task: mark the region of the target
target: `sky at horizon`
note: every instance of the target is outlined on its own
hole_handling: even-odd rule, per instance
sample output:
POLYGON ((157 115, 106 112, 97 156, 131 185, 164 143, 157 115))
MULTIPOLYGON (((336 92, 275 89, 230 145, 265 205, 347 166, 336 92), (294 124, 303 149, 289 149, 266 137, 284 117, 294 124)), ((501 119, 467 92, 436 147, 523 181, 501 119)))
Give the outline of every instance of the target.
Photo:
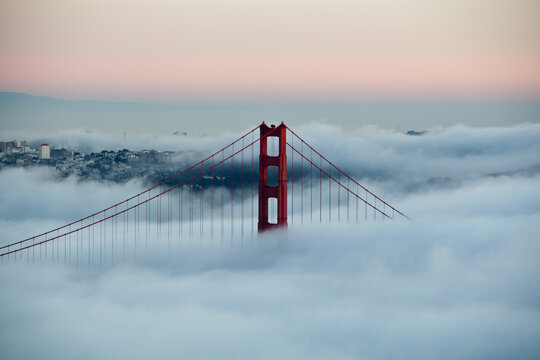
POLYGON ((227 101, 248 100, 301 100, 411 99, 482 98, 538 99, 540 92, 540 2, 532 0, 467 0, 408 0, 397 3, 389 0, 285 1, 212 0, 152 1, 101 0, 91 1, 38 0, 19 1, 1 0, 0 8, 0 91, 12 91, 77 100, 82 99, 155 102, 211 100, 227 101))

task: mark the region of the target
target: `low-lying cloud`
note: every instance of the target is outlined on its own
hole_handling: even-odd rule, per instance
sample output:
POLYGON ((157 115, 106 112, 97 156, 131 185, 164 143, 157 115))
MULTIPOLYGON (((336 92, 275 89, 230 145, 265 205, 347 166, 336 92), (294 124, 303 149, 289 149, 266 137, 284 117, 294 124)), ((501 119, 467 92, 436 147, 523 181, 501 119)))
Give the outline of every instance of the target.
MULTIPOLYGON (((314 126, 297 131, 321 146, 321 152, 339 158, 342 164, 399 205, 413 220, 348 223, 300 227, 297 218, 288 231, 235 242, 205 239, 203 246, 187 242, 168 254, 160 253, 103 268, 4 262, 0 272, 0 346, 3 357, 12 359, 33 358, 173 358, 304 359, 407 359, 430 358, 465 359, 536 359, 540 354, 540 241, 540 173, 527 170, 539 163, 540 127, 525 125, 515 127, 479 129, 457 127, 413 137, 375 128, 346 137, 340 147, 320 140, 340 130, 314 126), (452 186, 419 186, 413 190, 400 184, 447 177, 454 180, 452 186), (371 167, 373 174, 362 176, 359 169, 371 167)), ((14 191, 0 195, 4 210, 0 213, 2 243, 33 223, 52 228, 84 213, 89 205, 101 208, 142 188, 140 182, 112 185, 68 179, 57 183, 49 173, 35 170, 1 170, 0 183, 14 191), (37 209, 50 205, 47 217, 29 207, 38 199, 37 209), (24 194, 29 186, 34 186, 30 194, 24 194)))

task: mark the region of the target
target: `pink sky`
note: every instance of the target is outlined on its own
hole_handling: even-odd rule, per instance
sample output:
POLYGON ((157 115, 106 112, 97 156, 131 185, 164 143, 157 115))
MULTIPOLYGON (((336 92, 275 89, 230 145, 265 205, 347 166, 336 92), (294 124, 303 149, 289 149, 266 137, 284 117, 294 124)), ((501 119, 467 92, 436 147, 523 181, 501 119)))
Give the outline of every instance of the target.
POLYGON ((60 0, 0 0, 0 91, 14 91, 72 99, 163 101, 202 99, 344 99, 379 97, 515 97, 535 98, 540 95, 540 2, 533 0, 406 0, 402 1, 380 0, 287 1, 227 0, 147 1, 107 0, 76 1, 60 0))

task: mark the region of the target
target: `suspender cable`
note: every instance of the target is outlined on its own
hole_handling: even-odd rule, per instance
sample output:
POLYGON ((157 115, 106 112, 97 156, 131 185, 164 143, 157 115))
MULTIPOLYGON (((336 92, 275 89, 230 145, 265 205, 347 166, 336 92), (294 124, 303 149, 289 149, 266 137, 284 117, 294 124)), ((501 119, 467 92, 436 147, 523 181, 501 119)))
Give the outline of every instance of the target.
POLYGON ((137 235, 140 234, 140 230, 139 226, 140 220, 139 222, 140 210, 139 206, 140 202, 140 199, 138 195, 137 198, 137 206, 135 209, 135 222, 134 235, 135 233, 134 242, 134 254, 136 257, 137 241, 137 235))
POLYGON ((225 188, 224 179, 224 162, 225 156, 223 150, 222 154, 221 173, 221 202, 220 206, 221 214, 221 242, 223 242, 224 234, 224 186, 225 188))
POLYGON ((319 186, 320 194, 319 199, 320 219, 320 223, 322 223, 322 158, 318 158, 320 159, 319 174, 319 186))
MULTIPOLYGON (((358 222, 358 198, 354 199, 356 200, 356 222, 358 225, 359 220, 358 222)), ((356 185, 356 193, 358 193, 358 185, 356 185)))
POLYGON ((190 242, 193 236, 193 184, 191 183, 189 184, 189 188, 190 194, 189 192, 190 200, 190 217, 189 222, 190 220, 189 227, 189 234, 190 240, 189 238, 190 242))
POLYGON ((168 192, 168 199, 167 197, 168 203, 168 212, 167 216, 168 220, 167 227, 168 228, 167 241, 168 249, 170 249, 170 244, 171 230, 171 219, 172 213, 171 215, 172 201, 172 192, 168 192))
MULTIPOLYGON (((253 239, 254 235, 254 184, 254 145, 252 145, 251 148, 251 236, 253 239)), ((252 142, 254 138, 254 133, 252 133, 252 142)))
MULTIPOLYGON (((242 150, 241 155, 241 240, 243 240, 244 234, 244 150, 242 150)), ((242 148, 244 148, 244 139, 242 139, 242 148)))
MULTIPOLYGON (((159 239, 160 241, 159 234, 161 225, 160 222, 160 216, 159 212, 160 206, 161 196, 158 196, 158 197, 156 201, 156 212, 155 216, 156 224, 156 245, 159 244, 159 239)), ((161 184, 159 187, 159 192, 160 194, 162 193, 161 184)))
MULTIPOLYGON (((329 222, 331 222, 331 182, 329 178, 329 222)), ((329 174, 331 174, 331 168, 329 168, 329 174)))
POLYGON ((368 190, 363 186, 357 182, 348 175, 338 168, 332 163, 322 155, 310 145, 297 135, 294 131, 289 128, 287 128, 291 133, 297 137, 300 141, 304 143, 314 151, 321 157, 330 165, 337 171, 349 178, 363 189, 370 193, 374 198, 385 204, 403 217, 409 219, 407 216, 387 203, 385 201, 378 197, 373 193, 368 190))
MULTIPOLYGON (((200 190, 200 238, 202 241, 203 235, 203 217, 204 213, 203 206, 203 190, 204 182, 203 184, 204 178, 204 176, 200 176, 199 179, 200 187, 199 192, 200 190)), ((201 167, 202 169, 202 164, 201 167)))
MULTIPOLYGON (((349 192, 346 193, 347 197, 347 221, 349 224, 349 192)), ((348 178, 347 187, 348 188, 350 188, 350 182, 348 178)))
MULTIPOLYGON (((91 232, 93 228, 94 227, 89 227, 88 230, 88 260, 87 264, 88 268, 90 267, 91 257, 90 249, 91 241, 91 232)), ((58 237, 58 232, 57 235, 58 237)), ((57 260, 58 262, 58 257, 57 260)), ((58 246, 57 247, 58 249, 58 246)))
MULTIPOLYGON (((310 221, 312 224, 313 220, 313 167, 314 166, 310 165, 310 221)), ((310 161, 312 161, 313 157, 313 152, 314 151, 310 150, 310 161)))
POLYGON ((178 199, 179 197, 178 203, 179 213, 178 218, 179 216, 179 246, 180 244, 180 243, 182 235, 182 215, 183 211, 182 206, 182 187, 179 187, 179 194, 178 199))
POLYGON ((364 204, 365 206, 365 221, 367 221, 367 202, 368 204, 367 197, 367 191, 366 189, 365 198, 364 204))
MULTIPOLYGON (((294 153, 295 152, 291 151, 291 223, 294 224, 294 153)), ((291 139, 292 144, 294 144, 294 136, 292 136, 291 139)))
MULTIPOLYGON (((338 185, 338 224, 340 221, 340 215, 341 203, 340 188, 338 185)), ((340 182, 340 174, 338 171, 338 182, 340 182)))
MULTIPOLYGON (((357 197, 371 207, 372 207, 375 212, 379 212, 380 215, 383 216, 390 218, 389 216, 375 206, 369 203, 363 199, 357 194, 354 193, 335 178, 328 172, 325 171, 320 168, 319 168, 330 180, 334 181, 337 185, 342 187, 356 197, 357 197)), ((292 147, 291 145, 287 143, 288 146, 292 148, 292 149, 306 160, 308 160, 305 156, 300 153, 297 149, 293 148, 292 147)), ((313 164, 311 164, 317 167, 319 167, 317 165, 313 164)))
MULTIPOLYGON (((304 183, 303 172, 304 162, 302 157, 301 159, 301 164, 300 162, 301 168, 301 176, 300 174, 301 182, 301 224, 303 224, 303 201, 304 183)), ((303 143, 301 143, 301 151, 303 155, 303 143)))
MULTIPOLYGON (((231 210, 230 219, 231 239, 231 244, 232 246, 234 235, 234 157, 232 157, 231 160, 231 210)), ((234 153, 234 144, 232 147, 232 153, 234 153)))
MULTIPOLYGON (((149 201, 145 203, 146 211, 146 225, 145 244, 145 249, 149 248, 148 247, 148 243, 149 227, 149 201)), ((150 191, 148 194, 148 201, 150 198, 150 191)))
MULTIPOLYGON (((213 241, 214 235, 214 194, 215 180, 214 171, 213 169, 210 175, 211 179, 210 190, 210 223, 211 221, 210 228, 210 237, 213 241)), ((213 166, 214 162, 213 156, 212 155, 210 162, 211 162, 211 166, 213 166)))
POLYGON ((124 261, 125 259, 125 254, 126 236, 126 218, 127 212, 124 212, 123 217, 123 234, 122 251, 122 257, 124 261))
POLYGON ((375 197, 374 202, 374 210, 373 208, 374 212, 373 215, 374 217, 374 221, 376 221, 376 213, 375 209, 377 206, 377 200, 375 197))

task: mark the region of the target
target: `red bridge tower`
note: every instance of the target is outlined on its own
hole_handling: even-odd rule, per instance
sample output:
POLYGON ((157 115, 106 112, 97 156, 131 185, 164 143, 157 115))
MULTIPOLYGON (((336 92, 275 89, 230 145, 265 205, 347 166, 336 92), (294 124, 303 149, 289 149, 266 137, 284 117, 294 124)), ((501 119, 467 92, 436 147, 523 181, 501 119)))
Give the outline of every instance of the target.
POLYGON ((282 123, 278 126, 272 125, 269 127, 263 122, 260 127, 260 146, 259 169, 259 208, 258 231, 260 232, 277 227, 287 227, 287 170, 286 147, 286 126, 282 123), (269 223, 269 198, 277 198, 277 223, 269 223), (278 152, 278 156, 268 156, 268 140, 272 137, 277 137, 279 141, 278 152), (277 187, 268 185, 268 171, 269 167, 277 167, 278 181, 277 187))

